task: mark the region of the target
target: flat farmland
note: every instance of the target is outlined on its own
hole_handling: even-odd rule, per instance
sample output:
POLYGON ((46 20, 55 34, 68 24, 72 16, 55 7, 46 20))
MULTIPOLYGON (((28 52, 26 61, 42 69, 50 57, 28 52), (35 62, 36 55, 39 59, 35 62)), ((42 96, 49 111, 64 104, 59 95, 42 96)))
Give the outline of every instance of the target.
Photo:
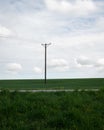
POLYGON ((21 93, 17 91, 16 91, 12 93, 6 90, 1 91, 0 96, 0 130, 104 130, 104 91, 103 89, 96 92, 90 92, 92 91, 87 92, 83 91, 79 92, 75 91, 73 93, 63 92, 48 93, 44 92, 35 93, 31 93, 25 92, 27 93, 21 93))
POLYGON ((47 80, 47 84, 44 84, 44 80, 36 80, 32 79, 18 80, 0 80, 0 89, 13 89, 17 90, 24 89, 26 90, 31 89, 35 90, 36 89, 100 89, 104 87, 104 78, 93 78, 91 79, 51 79, 47 80))

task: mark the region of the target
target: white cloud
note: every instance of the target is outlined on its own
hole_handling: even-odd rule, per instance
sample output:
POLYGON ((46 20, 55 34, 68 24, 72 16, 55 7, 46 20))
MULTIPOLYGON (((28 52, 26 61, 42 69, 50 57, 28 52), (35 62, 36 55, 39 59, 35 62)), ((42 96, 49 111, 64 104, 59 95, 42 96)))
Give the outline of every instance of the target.
POLYGON ((8 63, 7 66, 7 71, 11 72, 16 73, 22 70, 22 68, 21 64, 15 63, 8 63))
POLYGON ((45 3, 48 9, 54 11, 64 13, 68 13, 72 15, 72 14, 77 15, 75 14, 79 15, 83 15, 88 14, 96 10, 97 8, 93 1, 91 0, 76 0, 73 2, 72 2, 65 0, 45 0, 45 3))
POLYGON ((52 59, 51 61, 50 59, 49 65, 48 63, 49 67, 63 67, 68 65, 68 62, 66 60, 62 59, 52 59))
POLYGON ((60 72, 64 72, 69 70, 69 66, 65 66, 61 67, 62 66, 54 68, 55 71, 60 72))
POLYGON ((76 57, 75 62, 77 67, 93 67, 93 63, 89 58, 85 56, 82 56, 77 58, 76 57))
POLYGON ((5 36, 10 36, 12 32, 11 33, 11 29, 10 31, 9 29, 5 27, 0 25, 0 36, 7 37, 5 36))
POLYGON ((96 65, 100 66, 104 66, 104 58, 98 60, 96 65))
POLYGON ((101 16, 98 20, 97 18, 95 25, 97 30, 103 31, 104 29, 104 16, 101 16))
POLYGON ((93 59, 87 58, 89 57, 82 56, 80 57, 75 59, 76 67, 80 68, 85 67, 89 68, 87 67, 93 67, 93 69, 96 68, 96 70, 100 71, 100 72, 104 70, 104 58, 99 59, 96 61, 93 59))
POLYGON ((34 67, 33 70, 35 73, 39 74, 43 73, 42 72, 41 68, 37 67, 34 67))
POLYGON ((57 71, 65 71, 69 70, 69 66, 68 62, 64 59, 53 59, 49 61, 48 66, 51 68, 55 69, 57 71))
POLYGON ((100 71, 104 70, 104 58, 99 59, 97 62, 95 62, 94 66, 100 71))

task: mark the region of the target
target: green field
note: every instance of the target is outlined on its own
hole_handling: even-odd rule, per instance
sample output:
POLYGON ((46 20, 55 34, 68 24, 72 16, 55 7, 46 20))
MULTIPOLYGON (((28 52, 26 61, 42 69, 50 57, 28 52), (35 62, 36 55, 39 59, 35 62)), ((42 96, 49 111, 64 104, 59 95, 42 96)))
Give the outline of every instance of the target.
POLYGON ((97 88, 99 89, 104 87, 104 78, 97 78, 93 79, 55 79, 47 80, 47 84, 44 84, 44 80, 0 80, 0 89, 79 89, 79 88, 83 89, 87 88, 88 89, 93 88, 97 88))
POLYGON ((9 91, 5 90, 0 93, 0 130, 104 130, 104 90, 101 90, 97 92, 84 92, 86 91, 78 92, 76 91, 72 93, 68 92, 42 93, 43 92, 37 93, 22 93, 16 92, 10 93, 9 91))

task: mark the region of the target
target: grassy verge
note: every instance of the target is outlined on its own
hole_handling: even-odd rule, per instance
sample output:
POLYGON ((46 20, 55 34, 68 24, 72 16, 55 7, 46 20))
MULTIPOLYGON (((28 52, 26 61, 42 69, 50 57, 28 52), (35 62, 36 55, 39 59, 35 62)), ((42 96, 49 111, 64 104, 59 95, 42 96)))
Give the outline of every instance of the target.
POLYGON ((97 88, 99 89, 103 87, 104 85, 104 78, 100 79, 102 78, 98 78, 93 79, 59 79, 47 80, 47 84, 45 86, 44 81, 45 80, 0 80, 0 89, 16 89, 14 90, 23 89, 88 89, 97 88))
POLYGON ((0 93, 0 130, 104 130, 104 90, 103 90, 96 92, 83 92, 85 91, 80 92, 74 91, 76 92, 70 93, 66 92, 46 93, 21 93, 17 92, 9 93, 11 92, 5 90, 0 93))

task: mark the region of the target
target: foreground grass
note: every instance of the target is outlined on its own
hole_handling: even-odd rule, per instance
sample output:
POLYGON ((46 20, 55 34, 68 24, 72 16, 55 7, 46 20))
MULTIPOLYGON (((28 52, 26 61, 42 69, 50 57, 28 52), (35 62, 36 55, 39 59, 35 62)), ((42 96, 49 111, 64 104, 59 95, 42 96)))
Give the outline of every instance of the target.
POLYGON ((88 88, 86 89, 95 88, 101 89, 100 88, 104 87, 104 78, 96 78, 94 79, 59 79, 47 80, 47 84, 45 86, 44 81, 45 80, 0 80, 0 89, 4 88, 9 89, 83 89, 88 88))
POLYGON ((104 130, 104 89, 103 91, 93 92, 83 92, 85 91, 79 92, 71 92, 73 93, 67 92, 45 93, 23 93, 15 92, 11 93, 7 91, 2 91, 0 94, 0 130, 104 130))

